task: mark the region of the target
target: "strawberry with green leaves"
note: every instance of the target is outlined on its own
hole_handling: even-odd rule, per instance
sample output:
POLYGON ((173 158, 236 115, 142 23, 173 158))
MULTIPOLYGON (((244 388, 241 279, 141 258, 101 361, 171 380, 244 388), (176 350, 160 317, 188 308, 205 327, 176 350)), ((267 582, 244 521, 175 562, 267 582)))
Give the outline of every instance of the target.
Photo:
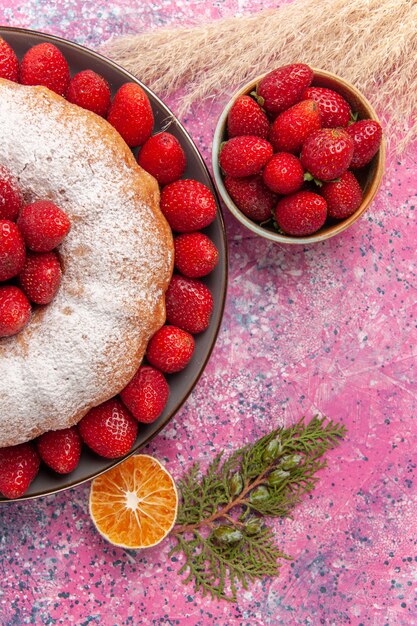
POLYGON ((150 137, 144 144, 140 150, 137 157, 138 164, 155 178, 160 185, 166 185, 180 179, 184 173, 186 166, 186 155, 180 143, 176 137, 168 132, 160 132, 150 137))
POLYGON ((160 207, 172 230, 179 232, 191 232, 205 228, 215 220, 217 207, 215 197, 209 188, 199 181, 192 179, 180 179, 165 186, 162 190, 160 200, 160 207))
POLYGON ((37 439, 36 444, 37 450, 43 462, 49 467, 59 474, 66 474, 74 471, 78 464, 80 459, 82 447, 82 440, 80 435, 76 426, 55 431, 49 431, 44 433, 37 439))
POLYGON ((150 364, 155 368, 167 374, 172 374, 183 370, 189 363, 194 353, 195 343, 193 336, 188 332, 174 325, 166 324, 159 329, 153 336, 148 343, 146 356, 150 364))
POLYGON ((300 63, 296 63, 280 67, 270 72, 263 77, 257 86, 256 93, 258 102, 270 115, 276 115, 287 109, 301 100, 303 92, 311 83, 313 79, 313 71, 308 65, 300 63))
POLYGON ((212 240, 205 234, 201 232, 194 232, 192 233, 184 233, 177 236, 174 240, 174 249, 175 267, 179 273, 190 278, 199 278, 205 276, 214 270, 218 262, 219 256, 219 252, 212 240))
POLYGON ((200 280, 179 275, 174 273, 165 295, 166 303, 166 315, 167 323, 180 328, 192 334, 197 334, 203 332, 208 328, 213 310, 213 297, 208 287, 200 280))
POLYGON ((133 378, 120 394, 122 400, 124 404, 130 411, 137 421, 143 423, 152 423, 160 416, 167 402, 169 395, 169 386, 162 372, 155 368, 148 365, 141 365, 133 378))
POLYGON ((30 320, 31 312, 30 302, 24 293, 16 286, 7 284, 0 286, 0 337, 8 337, 16 334, 22 330, 30 320))
POLYGON ((338 93, 331 89, 321 87, 311 86, 304 91, 303 95, 303 99, 313 100, 317 103, 321 118, 321 124, 323 128, 327 128, 346 127, 352 117, 351 109, 349 103, 338 93))
POLYGON ((20 81, 19 80, 19 61, 15 53, 9 44, 0 36, 0 78, 2 78, 16 82, 20 81))
POLYGON ((273 152, 272 144, 260 137, 247 135, 231 138, 222 145, 219 157, 219 163, 224 174, 237 178, 255 175, 260 173, 263 168, 272 156, 273 152))
POLYGON ((359 207, 362 201, 362 190, 357 180, 351 171, 346 171, 341 175, 339 180, 332 182, 325 182, 321 188, 321 192, 327 203, 328 213, 328 217, 339 220, 347 218, 355 212, 359 207))
POLYGON ((237 98, 229 111, 227 121, 227 130, 229 138, 245 135, 258 136, 267 140, 270 124, 266 114, 255 100, 248 95, 242 95, 237 98))
POLYGON ((35 448, 32 443, 24 443, 19 445, 6 447, 0 449, 0 493, 8 499, 21 497, 27 490, 30 484, 38 474, 40 463, 40 458, 35 448))
POLYGON ((382 138, 382 130, 381 126, 376 120, 364 119, 351 124, 346 130, 353 140, 354 149, 351 163, 351 167, 358 168, 365 166, 370 162, 378 150, 380 146, 382 138))
POLYGON ((262 178, 262 174, 241 178, 234 178, 228 175, 224 179, 224 184, 227 191, 234 203, 241 212, 250 219, 256 222, 263 222, 272 218, 272 211, 276 204, 277 198, 275 194, 265 185, 262 178))
POLYGON ((284 195, 293 193, 300 190, 304 183, 304 170, 298 158, 293 154, 285 152, 278 152, 272 157, 263 170, 263 180, 269 189, 275 193, 284 195))
POLYGON ((137 436, 138 430, 138 423, 125 406, 117 399, 113 398, 91 409, 82 419, 77 426, 82 439, 95 453, 105 458, 113 459, 127 454, 132 448, 137 436))
POLYGON ((325 128, 313 132, 308 136, 303 145, 300 158, 302 164, 306 171, 310 174, 310 178, 320 181, 330 181, 335 179, 342 175, 349 167, 352 159, 354 148, 353 140, 346 130, 342 129, 331 129, 325 128))
POLYGON ((313 234, 324 225, 327 215, 327 204, 325 199, 321 196, 315 193, 308 191, 300 191, 283 198, 279 201, 275 210, 275 217, 278 227, 285 233, 292 236, 307 236, 313 234))
POLYGON ((154 123, 154 117, 151 105, 147 95, 141 87, 135 83, 128 82, 123 84, 116 93, 108 111, 107 120, 115 128, 130 147, 134 147, 139 145, 143 145, 151 135, 154 123))
POLYGON ((272 125, 269 140, 273 147, 275 152, 285 151, 298 155, 306 138, 314 131, 321 128, 321 119, 318 104, 311 99, 301 101, 280 114, 275 120, 272 125))

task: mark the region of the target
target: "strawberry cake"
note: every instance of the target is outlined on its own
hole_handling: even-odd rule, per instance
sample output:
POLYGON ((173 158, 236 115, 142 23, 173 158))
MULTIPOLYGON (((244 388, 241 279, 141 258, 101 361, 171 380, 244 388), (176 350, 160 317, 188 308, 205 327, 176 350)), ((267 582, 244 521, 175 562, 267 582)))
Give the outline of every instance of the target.
POLYGON ((58 250, 63 271, 61 284, 53 301, 46 307, 35 309, 28 325, 16 336, 0 338, 0 448, 28 441, 47 431, 66 428, 77 423, 89 410, 119 393, 133 377, 142 359, 149 339, 165 322, 165 293, 171 277, 173 265, 173 246, 171 230, 159 209, 159 191, 157 182, 137 164, 131 151, 115 129, 104 119, 67 101, 46 88, 24 86, 0 79, 0 166, 6 166, 17 176, 27 204, 41 198, 56 202, 70 218, 71 229, 58 250))

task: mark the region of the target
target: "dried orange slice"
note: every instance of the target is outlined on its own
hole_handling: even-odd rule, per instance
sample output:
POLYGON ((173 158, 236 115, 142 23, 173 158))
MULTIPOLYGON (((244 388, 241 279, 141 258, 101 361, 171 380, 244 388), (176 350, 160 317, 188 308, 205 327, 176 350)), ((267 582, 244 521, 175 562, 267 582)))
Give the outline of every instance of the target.
POLYGON ((158 460, 148 455, 135 455, 93 480, 90 493, 90 513, 94 523, 100 533, 113 544, 124 548, 135 549, 155 546, 168 535, 175 522, 178 505, 178 494, 173 478, 158 460))

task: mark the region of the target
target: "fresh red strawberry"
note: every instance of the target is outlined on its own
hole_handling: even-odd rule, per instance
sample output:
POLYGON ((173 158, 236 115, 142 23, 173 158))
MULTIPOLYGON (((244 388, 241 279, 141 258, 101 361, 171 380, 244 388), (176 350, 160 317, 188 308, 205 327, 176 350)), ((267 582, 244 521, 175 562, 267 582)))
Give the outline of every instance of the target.
POLYGON ((351 163, 351 167, 358 168, 365 166, 369 163, 378 150, 382 139, 382 129, 379 123, 374 120, 367 119, 360 120, 350 125, 345 129, 353 140, 354 148, 353 155, 351 163))
POLYGON ((77 427, 73 427, 55 431, 50 431, 43 434, 37 439, 36 444, 38 452, 43 462, 49 467, 59 474, 66 474, 72 472, 78 465, 80 459, 82 447, 82 440, 79 434, 77 427))
POLYGON ((17 275, 22 269, 25 263, 26 253, 25 243, 21 233, 16 224, 8 220, 0 220, 0 281, 5 281, 17 275))
POLYGON ((200 333, 207 329, 212 314, 213 306, 213 298, 211 293, 207 286, 199 280, 174 274, 165 295, 166 305, 166 318, 168 323, 179 327, 192 334, 200 333))
POLYGON ((123 402, 137 420, 142 423, 152 423, 160 416, 167 402, 169 394, 169 386, 163 374, 159 370, 147 365, 143 365, 138 370, 133 378, 130 382, 122 391, 120 395, 123 402))
POLYGON ((338 93, 331 89, 311 86, 303 92, 303 99, 311 99, 317 103, 319 108, 321 119, 321 124, 323 128, 327 128, 346 127, 351 118, 351 109, 349 103, 338 93))
POLYGON ((23 204, 23 195, 19 187, 18 179, 10 173, 4 166, 0 166, 0 219, 5 220, 15 221, 23 204))
POLYGON ((215 245, 207 235, 198 232, 192 233, 185 233, 178 236, 174 240, 175 256, 175 266, 178 271, 185 276, 193 278, 199 278, 207 275, 214 269, 218 261, 219 253, 215 245))
POLYGON ((287 109, 301 100, 303 92, 311 83, 313 79, 313 71, 309 66, 301 63, 296 63, 277 68, 264 76, 259 83, 256 90, 258 102, 268 113, 276 115, 287 109))
POLYGON ((0 493, 7 498, 18 498, 25 494, 30 484, 38 474, 40 463, 40 459, 36 450, 31 443, 24 443, 19 445, 0 448, 0 493))
POLYGON ((165 185, 181 178, 185 170, 186 164, 186 156, 177 138, 168 132, 162 132, 150 137, 144 144, 140 150, 137 159, 140 166, 153 176, 154 176, 160 185, 165 185))
POLYGON ((2 78, 17 82, 19 81, 19 62, 17 57, 15 53, 11 47, 4 39, 0 37, 0 78, 2 78))
POLYGON ((320 129, 310 134, 304 142, 301 153, 301 162, 303 166, 312 177, 320 181, 329 181, 338 178, 343 172, 347 170, 351 162, 354 148, 353 141, 345 129, 320 129))
POLYGON ((105 117, 110 106, 111 94, 110 88, 108 82, 100 75, 91 70, 87 69, 74 75, 70 82, 66 93, 66 97, 68 101, 93 112, 103 117, 105 117))
POLYGON ((107 119, 116 129, 130 147, 141 145, 150 137, 153 129, 154 121, 153 113, 149 99, 145 92, 140 86, 135 83, 126 83, 119 88, 115 95, 108 114, 107 119))
POLYGON ((29 251, 24 267, 19 275, 19 283, 26 295, 33 303, 45 305, 49 303, 55 296, 59 288, 62 272, 58 257, 54 252, 38 253, 30 253, 29 251))
POLYGON ((256 101, 248 95, 243 95, 238 97, 232 106, 228 114, 227 123, 228 138, 245 135, 258 136, 266 140, 269 132, 269 122, 268 117, 256 101))
POLYGON ((21 211, 17 223, 21 231, 28 248, 35 252, 46 252, 50 251, 59 245, 68 233, 70 229, 70 222, 66 214, 51 201, 41 200, 25 206, 21 211))
POLYGON ((30 303, 24 293, 18 288, 12 285, 0 286, 0 337, 8 337, 20 332, 29 321, 31 313, 31 308, 30 303))
POLYGON ((220 149, 219 162, 221 168, 225 174, 234 177, 246 177, 260 173, 262 169, 271 157, 274 152, 270 143, 260 137, 252 136, 248 136, 234 137, 225 142, 220 149))
POLYGON ((186 367, 191 359, 194 351, 195 343, 191 334, 181 328, 171 325, 165 325, 156 332, 148 343, 146 355, 149 363, 163 372, 170 374, 180 371, 186 367))
POLYGON ((272 210, 276 204, 277 199, 274 193, 264 185, 261 174, 253 176, 244 178, 235 178, 228 176, 225 177, 224 184, 227 191, 233 201, 240 211, 250 219, 256 222, 262 222, 271 218, 272 214, 272 210))
POLYGON ((78 425, 79 432, 83 440, 94 452, 103 457, 108 458, 116 458, 127 454, 131 449, 136 439, 138 428, 138 423, 128 410, 119 400, 113 398, 90 410, 82 419, 78 425))
POLYGON ((341 175, 339 180, 334 182, 327 182, 322 185, 321 192, 327 203, 327 211, 328 217, 336 219, 344 219, 354 213, 359 207, 362 201, 362 190, 357 180, 352 172, 346 171, 341 175))
POLYGON ((263 181, 272 191, 278 194, 290 194, 300 190, 304 183, 304 170, 298 158, 293 154, 286 152, 278 152, 272 157, 263 170, 263 181))
POLYGON ((269 139, 275 152, 289 152, 299 155, 303 143, 308 136, 312 132, 321 128, 320 115, 318 105, 312 100, 303 100, 280 114, 275 120, 272 125, 269 139))
POLYGON ((209 225, 216 218, 216 202, 212 193, 205 185, 198 181, 190 179, 176 181, 166 186, 162 189, 160 201, 160 207, 162 212, 173 230, 179 232, 191 232, 202 229, 209 225))
POLYGON ((300 191, 296 193, 285 197, 279 201, 275 210, 275 215, 276 221, 280 229, 285 233, 294 236, 306 236, 312 234, 321 228, 326 220, 327 210, 327 205, 325 199, 318 194, 308 191, 300 191))
POLYGON ((25 54, 22 60, 20 70, 20 83, 28 85, 42 85, 62 96, 66 93, 70 79, 70 73, 68 64, 64 56, 56 46, 50 43, 41 43, 30 48, 25 54))

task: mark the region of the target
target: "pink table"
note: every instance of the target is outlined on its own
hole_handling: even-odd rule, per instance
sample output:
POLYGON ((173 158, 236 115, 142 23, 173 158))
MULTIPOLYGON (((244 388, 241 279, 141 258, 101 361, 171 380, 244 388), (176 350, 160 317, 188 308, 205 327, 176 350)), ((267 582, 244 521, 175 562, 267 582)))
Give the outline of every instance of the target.
MULTIPOLYGON (((350 230, 323 244, 298 248, 274 245, 251 236, 229 214, 225 215, 230 248, 230 284, 222 328, 209 365, 189 401, 147 451, 162 460, 177 479, 197 458, 204 464, 223 447, 234 448, 256 438, 273 427, 319 412, 347 424, 348 437, 341 447, 329 454, 329 465, 312 495, 296 510, 295 519, 274 523, 277 541, 295 560, 284 564, 279 578, 262 582, 241 593, 235 606, 194 595, 193 586, 184 587, 176 573, 179 564, 168 559, 169 539, 159 548, 139 553, 112 548, 94 530, 87 511, 89 484, 48 498, 0 507, 0 624, 219 624, 310 624, 417 625, 416 582, 417 481, 415 451, 417 443, 415 369, 417 325, 416 199, 417 151, 411 148, 400 163, 394 162, 372 207, 350 230)), ((208 19, 254 11, 276 3, 257 0, 225 0, 216 4, 203 0, 148 2, 121 0, 114 4, 95 0, 59 0, 55 3, 4 1, 0 10, 1 23, 41 30, 66 37, 95 49, 111 35, 190 20, 195 15, 208 19)), ((211 138, 222 102, 184 123, 209 163, 211 138)))

